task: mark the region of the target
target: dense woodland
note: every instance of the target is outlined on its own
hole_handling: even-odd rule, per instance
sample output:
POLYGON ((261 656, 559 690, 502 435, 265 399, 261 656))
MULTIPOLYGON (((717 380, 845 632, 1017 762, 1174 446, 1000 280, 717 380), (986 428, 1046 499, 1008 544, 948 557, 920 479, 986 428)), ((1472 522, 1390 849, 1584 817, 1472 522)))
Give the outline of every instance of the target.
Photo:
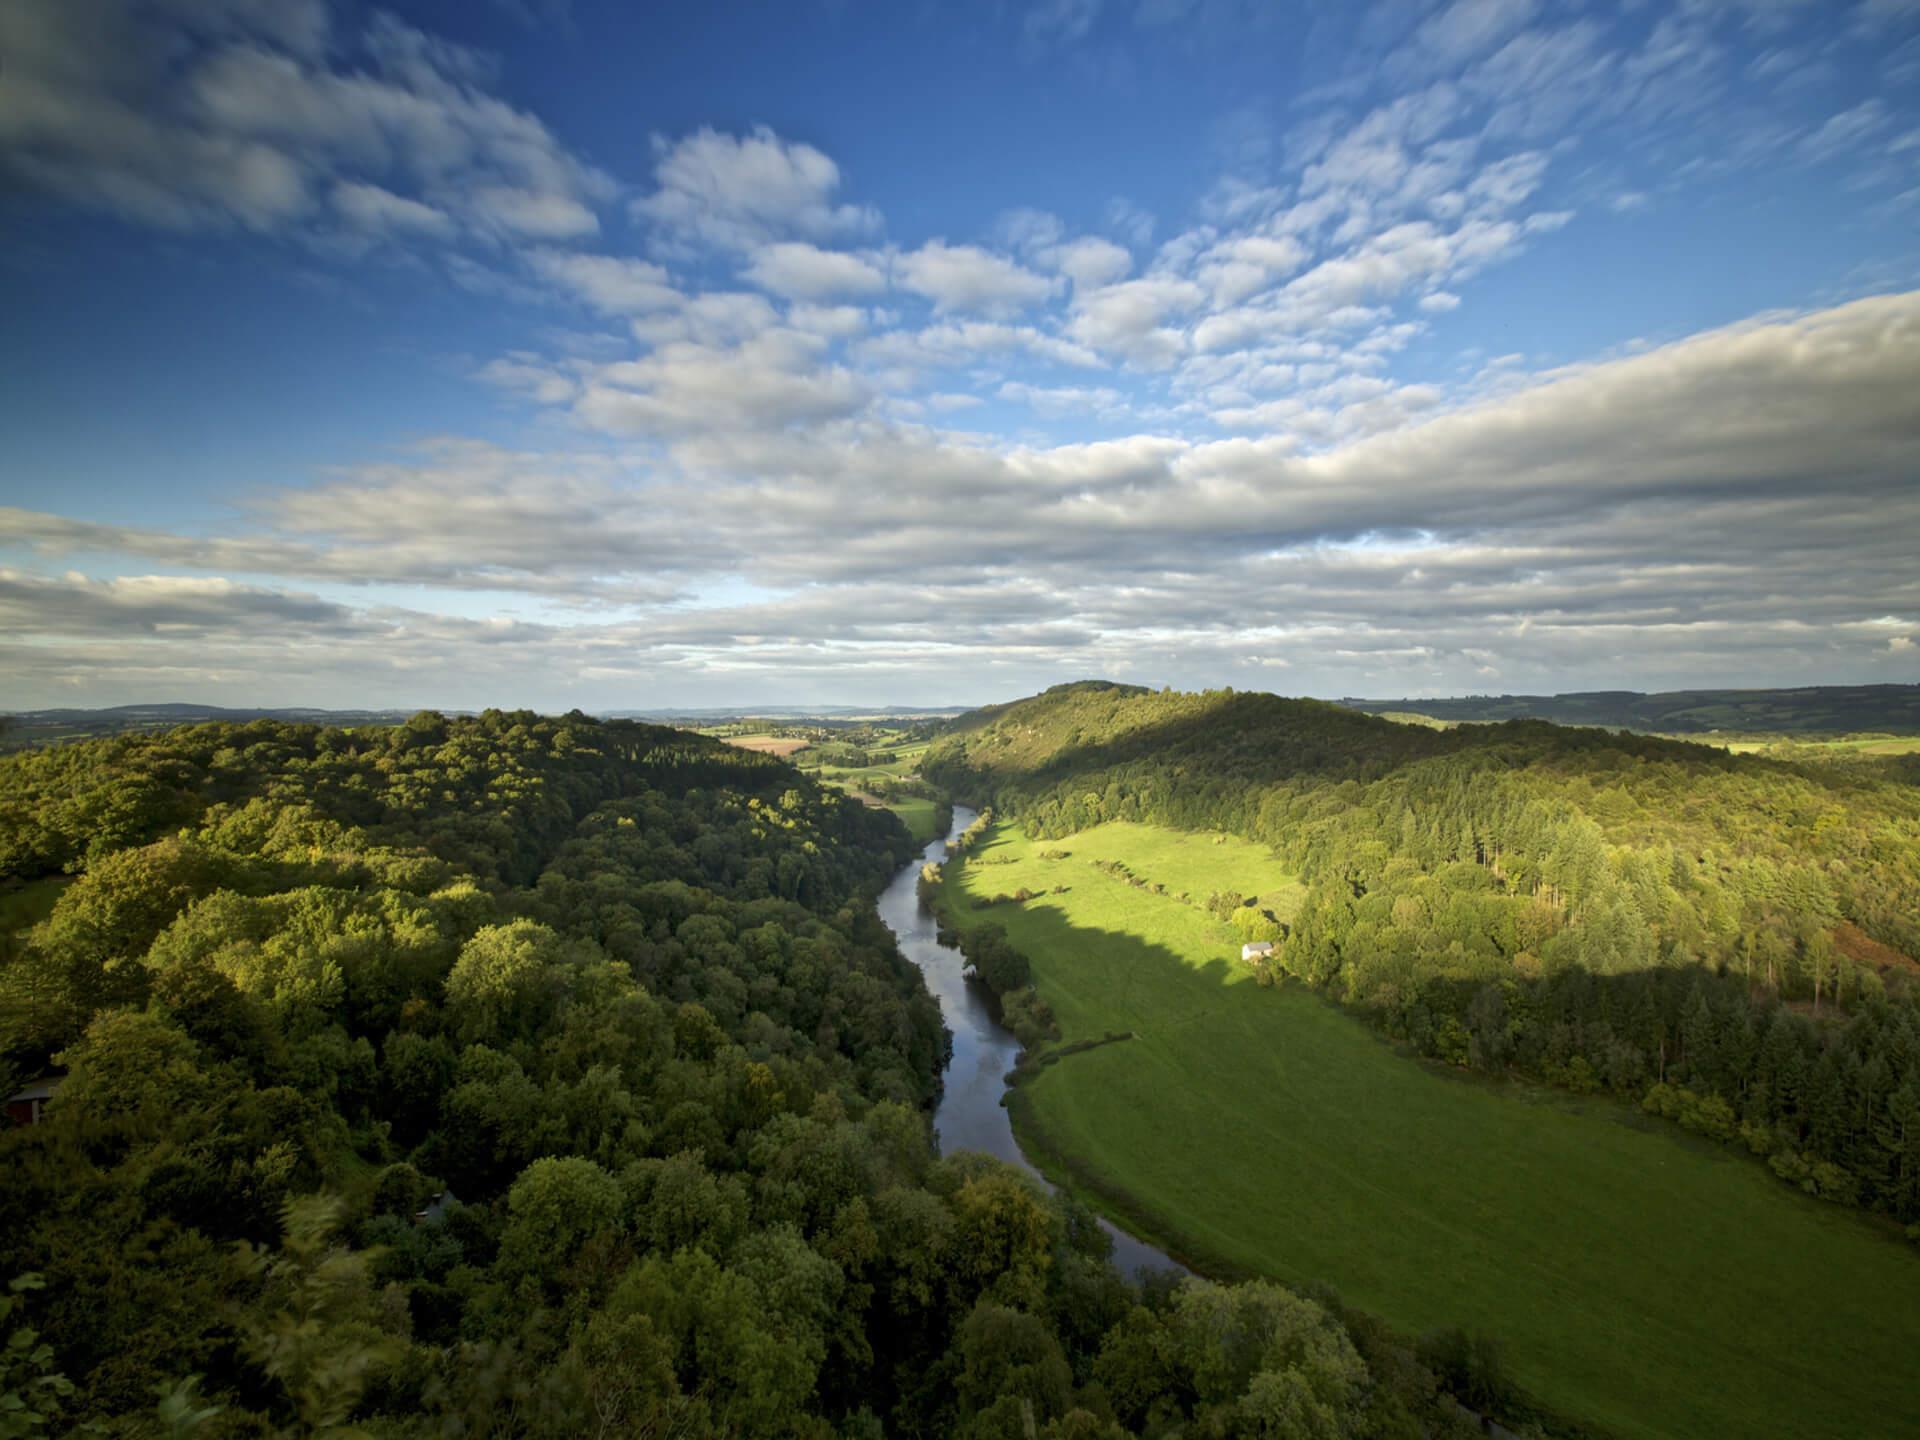
POLYGON ((1512 1411, 1487 1348, 1453 1334, 1407 1346, 1367 1318, 1271 1284, 1124 1283, 1091 1216, 984 1156, 936 1157, 927 1118, 948 1044, 936 1006, 875 915, 871 895, 915 851, 894 818, 821 789, 777 760, 647 725, 493 712, 351 731, 265 721, 85 742, 0 760, 0 879, 17 895, 71 881, 0 964, 0 1085, 65 1075, 42 1120, 0 1134, 0 1434, 500 1436, 1421 1436, 1474 1433, 1454 1400, 1512 1411))
POLYGON ((1578 1091, 1607 1089, 1716 1139, 1746 1147, 1808 1192, 1920 1222, 1920 1015, 1912 956, 1920 953, 1920 792, 1890 768, 1796 766, 1648 737, 1523 722, 1442 730, 1395 724, 1326 704, 1231 692, 1177 694, 1086 683, 977 715, 926 755, 925 773, 1046 838, 1117 819, 1226 831, 1272 845, 1310 888, 1279 949, 1280 969, 1355 1007, 1424 1054, 1487 1071, 1518 1070, 1578 1091))
POLYGON ((1477 696, 1445 699, 1345 700, 1343 705, 1373 714, 1400 713, 1460 723, 1539 719, 1565 725, 1601 726, 1667 734, 1694 734, 1725 731, 1782 734, 1884 732, 1911 734, 1920 729, 1920 685, 1825 686, 1791 689, 1679 691, 1648 693, 1625 691, 1580 692, 1550 696, 1528 695, 1477 696))

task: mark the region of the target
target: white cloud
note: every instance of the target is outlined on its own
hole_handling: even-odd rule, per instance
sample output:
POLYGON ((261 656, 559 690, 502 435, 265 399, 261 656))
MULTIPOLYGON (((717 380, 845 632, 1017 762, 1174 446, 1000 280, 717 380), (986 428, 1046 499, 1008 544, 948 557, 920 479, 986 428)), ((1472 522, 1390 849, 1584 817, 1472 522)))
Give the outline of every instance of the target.
POLYGON ((1106 221, 1110 229, 1129 245, 1141 250, 1150 243, 1157 221, 1154 215, 1123 197, 1116 197, 1109 201, 1106 211, 1106 221))
POLYGON ((1436 290, 1422 297, 1418 306, 1424 311, 1431 313, 1445 313, 1457 309, 1462 302, 1459 296, 1444 290, 1436 290))
POLYGON ((355 227, 370 232, 414 232, 443 237, 450 235, 454 227, 450 217, 436 208, 395 194, 376 185, 342 181, 334 186, 331 197, 334 208, 355 227))
POLYGON ((822 362, 820 338, 791 330, 770 330, 731 345, 684 340, 660 344, 649 356, 601 367, 589 379, 575 409, 580 418, 592 427, 617 434, 674 435, 713 430, 778 430, 798 423, 816 423, 853 414, 867 403, 867 389, 848 369, 822 362))
POLYGON ((1071 241, 1049 247, 1043 252, 1041 263, 1070 279, 1077 288, 1084 289, 1109 284, 1126 276, 1132 267, 1132 257, 1124 247, 1098 237, 1081 237, 1071 241))
POLYGON ((1411 41, 1411 48, 1439 69, 1455 66, 1486 52, 1532 19, 1537 11, 1536 0, 1454 0, 1420 24, 1411 41))
POLYGON ((1191 281, 1165 276, 1150 276, 1077 294, 1067 333, 1092 349, 1114 352, 1147 367, 1169 365, 1188 347, 1185 332, 1165 322, 1198 307, 1206 299, 1201 287, 1191 281))
POLYGON ((807 304, 796 304, 789 307, 785 322, 792 328, 821 336, 839 339, 848 339, 865 333, 871 325, 871 314, 861 307, 846 305, 831 306, 807 304))
POLYGON ((993 237, 998 244, 1031 257, 1055 248, 1063 242, 1066 231, 1064 223, 1055 214, 1029 207, 1021 207, 1001 213, 993 227, 993 237))
POLYGON ((833 200, 842 180, 836 163, 813 146, 784 139, 762 125, 743 137, 703 128, 675 142, 655 137, 657 190, 633 202, 634 216, 680 237, 745 252, 773 238, 797 235, 815 239, 872 233, 880 224, 874 211, 833 200))
POLYGON ((262 231, 300 231, 339 219, 355 231, 447 241, 458 225, 500 236, 572 237, 593 231, 594 207, 612 196, 612 181, 571 155, 538 120, 486 92, 483 67, 472 54, 378 15, 359 36, 332 35, 323 6, 298 0, 275 4, 234 0, 136 5, 123 0, 12 0, 0 9, 0 52, 7 56, 6 84, 0 86, 0 175, 135 222, 184 229, 235 224, 262 231))
POLYGON ((1056 282, 1025 268, 1012 260, 971 245, 952 246, 937 238, 897 258, 894 269, 896 284, 933 301, 936 310, 1006 315, 1045 301, 1054 291, 1056 282))
POLYGON ((514 237, 538 240, 576 239, 598 232, 599 219, 590 208, 569 195, 498 185, 481 187, 472 193, 472 211, 476 217, 514 237))
POLYGON ((1820 126, 1801 141, 1797 152, 1806 161, 1821 161, 1858 146, 1866 139, 1884 129, 1891 119, 1885 103, 1874 97, 1830 117, 1820 126))
POLYGON ((1524 151, 1508 155, 1482 169, 1466 187, 1467 197, 1492 211, 1499 212, 1515 208, 1529 198, 1539 187, 1548 166, 1548 157, 1539 151, 1524 151))
POLYGON ((529 253, 528 263, 537 274, 595 308, 610 314, 642 314, 676 306, 683 298, 663 268, 642 260, 541 248, 529 253))
POLYGON ((1042 416, 1052 418, 1091 414, 1119 415, 1124 413, 1124 396, 1110 387, 1040 387, 1021 382, 1009 381, 1003 383, 996 392, 999 398, 1026 405, 1042 416))
POLYGON ((563 405, 571 402, 578 393, 578 384, 573 378, 541 362, 538 356, 522 353, 495 359, 476 372, 481 381, 521 394, 542 405, 563 405))
POLYGON ((874 265, 854 254, 823 249, 804 242, 790 241, 767 245, 756 251, 744 275, 759 287, 790 298, 818 300, 838 295, 867 295, 886 289, 886 276, 874 265))
POLYGON ((988 321, 942 321, 916 331, 894 330, 862 341, 857 352, 867 362, 916 370, 974 363, 982 358, 1003 355, 1026 355, 1049 363, 1084 368, 1101 368, 1103 362, 1092 350, 1031 327, 988 321))
POLYGON ((1217 244, 1206 251, 1196 271, 1199 281, 1211 291, 1211 304, 1216 308, 1231 307, 1267 289, 1297 270, 1311 254, 1301 241, 1290 235, 1252 234, 1217 244))
POLYGON ((779 325, 779 311, 763 296, 749 292, 708 292, 682 299, 674 308, 638 318, 631 323, 634 336, 645 344, 661 346, 688 341, 701 346, 723 346, 762 335, 779 325))

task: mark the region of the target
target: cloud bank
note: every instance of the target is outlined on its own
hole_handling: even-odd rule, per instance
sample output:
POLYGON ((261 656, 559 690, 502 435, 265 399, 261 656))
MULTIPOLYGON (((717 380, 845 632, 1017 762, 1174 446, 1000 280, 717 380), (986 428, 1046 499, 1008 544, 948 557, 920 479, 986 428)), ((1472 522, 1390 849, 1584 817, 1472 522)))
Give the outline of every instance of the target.
MULTIPOLYGON (((490 60, 381 16, 353 31, 321 0, 17 0, 0 11, 0 174, 16 189, 144 231, 252 233, 330 264, 402 263, 526 312, 526 343, 469 367, 528 439, 512 446, 450 436, 396 457, 317 456, 311 484, 232 495, 239 519, 179 526, 72 519, 43 487, 15 487, 0 514, 0 668, 19 703, 173 698, 601 705, 993 698, 1081 674, 1348 694, 1913 677, 1920 620, 1920 292, 1882 294, 1621 350, 1579 366, 1467 350, 1423 366, 1489 275, 1600 213, 1631 216, 1659 203, 1577 152, 1589 135, 1637 136, 1680 178, 1743 165, 1856 165, 1862 186, 1913 185, 1920 147, 1898 101, 1872 96, 1708 156, 1685 149, 1703 103, 1736 108, 1804 62, 1778 46, 1738 75, 1728 36, 1761 20, 1694 5, 1632 33, 1516 0, 1379 8, 1365 65, 1221 166, 1185 218, 1148 215, 1121 197, 1085 229, 1031 206, 981 217, 978 234, 898 236, 825 149, 763 126, 652 137, 637 174, 615 176, 509 100, 490 60)), ((1029 11, 1007 42, 1031 65, 1098 43, 1115 16, 1088 2, 1029 11)), ((1131 22, 1150 29, 1177 17, 1146 5, 1131 22)), ((1834 43, 1880 44, 1865 27, 1834 43)))

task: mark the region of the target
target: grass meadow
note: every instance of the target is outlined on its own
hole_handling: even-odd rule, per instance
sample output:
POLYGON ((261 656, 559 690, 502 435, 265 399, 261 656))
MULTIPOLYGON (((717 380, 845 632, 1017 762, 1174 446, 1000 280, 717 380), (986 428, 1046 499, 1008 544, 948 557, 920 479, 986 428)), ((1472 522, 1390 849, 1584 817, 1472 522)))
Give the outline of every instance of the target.
POLYGON ((815 764, 803 764, 818 780, 892 811, 901 819, 916 840, 927 841, 936 837, 938 804, 930 795, 900 793, 876 797, 870 788, 874 783, 907 780, 916 776, 918 764, 927 747, 925 741, 893 744, 883 739, 875 742, 876 747, 890 749, 894 757, 889 763, 862 767, 848 767, 834 763, 829 752, 815 764))
POLYGON ((1616 1102, 1471 1079, 1398 1054, 1356 1020, 1298 987, 1261 988, 1239 962, 1237 937, 1177 892, 1201 902, 1215 889, 1255 893, 1284 916, 1299 887, 1260 846, 1143 826, 1105 825, 1064 840, 1035 842, 1006 825, 948 874, 945 903, 957 924, 1001 923, 1032 961, 1036 984, 1057 1015, 1065 1042, 1131 1029, 1136 1038, 1059 1058, 1010 1098, 1024 1149, 1053 1176, 1200 1268, 1332 1284, 1344 1298, 1411 1332, 1457 1324, 1500 1340, 1513 1375, 1546 1404, 1572 1417, 1632 1436, 1920 1434, 1913 1361, 1920 1352, 1920 1254, 1865 1217, 1797 1195, 1749 1159, 1696 1140, 1616 1102), (1161 896, 1095 868, 1094 860, 1117 860, 1169 892, 1161 896), (1048 893, 1023 905, 976 903, 1023 887, 1048 893))
POLYGON ((1811 760, 1838 755, 1896 756, 1920 753, 1920 736, 1871 734, 1825 739, 1801 739, 1796 737, 1766 736, 1725 740, 1709 739, 1705 743, 1717 744, 1734 754, 1764 754, 1776 759, 1811 760))

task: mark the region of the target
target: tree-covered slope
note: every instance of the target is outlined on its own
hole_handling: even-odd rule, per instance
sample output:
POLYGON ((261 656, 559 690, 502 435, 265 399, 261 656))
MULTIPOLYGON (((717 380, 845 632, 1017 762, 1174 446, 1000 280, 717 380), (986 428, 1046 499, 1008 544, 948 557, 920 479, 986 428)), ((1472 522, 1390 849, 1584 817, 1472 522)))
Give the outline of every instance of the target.
POLYGON ((1781 689, 1677 691, 1648 693, 1621 691, 1389 700, 1346 699, 1342 704, 1369 713, 1410 713, 1453 722, 1493 722, 1530 717, 1567 725, 1590 725, 1660 733, 1691 734, 1717 731, 1784 733, 1920 732, 1920 685, 1899 685, 1828 686, 1781 689))
POLYGON ((1484 1407, 1503 1398, 1484 1351, 1450 1336, 1414 1352, 1370 1322, 1270 1285, 1131 1288, 1113 1269, 1092 1218, 983 1156, 936 1157, 926 1117, 947 1047, 937 1008, 873 911, 872 892, 913 850, 895 819, 820 788, 777 760, 649 725, 494 713, 355 732, 265 721, 90 742, 0 760, 0 884, 72 876, 49 914, 0 956, 0 1081, 64 1076, 40 1123, 1 1127, 0 1319, 0 1430, 58 1436, 83 1419, 108 1436, 986 1436, 1247 1433, 1306 1417, 1327 1434, 1447 1434, 1458 1425, 1446 1385, 1484 1407))
POLYGON ((1269 844, 1310 887, 1279 952, 1281 968, 1369 1011, 1386 1029, 1430 1054, 1496 1071, 1513 1065, 1576 1089, 1609 1088, 1766 1156, 1780 1174, 1814 1192, 1920 1220, 1920 1028, 1907 957, 1920 952, 1920 790, 1827 768, 1801 768, 1670 741, 1525 721, 1444 731, 1395 724, 1328 705, 1229 692, 1182 695, 1100 685, 1062 686, 958 729, 927 753, 922 771, 1042 836, 1061 836, 1109 819, 1227 830, 1269 844))

